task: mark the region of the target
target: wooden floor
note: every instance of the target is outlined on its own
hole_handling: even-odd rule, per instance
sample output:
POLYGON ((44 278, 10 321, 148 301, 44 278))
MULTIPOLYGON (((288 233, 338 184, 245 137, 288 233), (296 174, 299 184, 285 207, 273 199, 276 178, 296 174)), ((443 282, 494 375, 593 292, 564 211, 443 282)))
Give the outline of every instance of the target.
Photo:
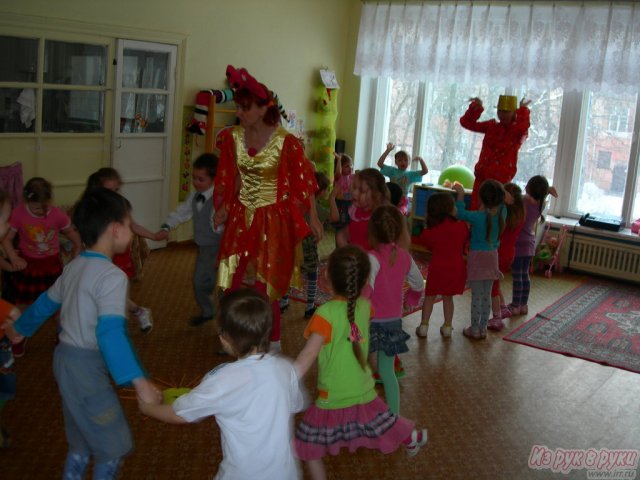
MULTIPOLYGON (((388 455, 362 450, 325 459, 330 479, 382 479, 587 479, 584 469, 564 475, 529 468, 528 461, 533 446, 542 445, 552 449, 640 449, 640 375, 503 341, 504 335, 578 285, 585 277, 555 273, 552 279, 534 276, 528 316, 509 320, 505 332, 491 333, 485 341, 471 342, 460 334, 469 321, 470 292, 456 298, 453 338, 443 340, 438 331, 442 321, 441 303, 435 306, 428 339, 416 339, 414 332, 419 322, 419 312, 404 319, 405 330, 411 334, 410 351, 402 356, 407 374, 401 381, 401 414, 430 430, 428 447, 410 460, 401 451, 388 455)), ((147 263, 143 280, 132 288, 132 299, 153 309, 156 322, 152 332, 143 336, 131 322, 131 337, 144 364, 154 378, 175 386, 191 383, 225 358, 217 356, 214 325, 210 323, 198 328, 187 326, 186 319, 195 312, 189 284, 195 250, 185 245, 153 252, 147 263)), ((59 401, 50 368, 54 326, 48 325, 31 340, 26 356, 18 361, 18 397, 5 408, 5 423, 13 435, 14 447, 0 451, 0 479, 41 479, 60 478, 66 450, 59 401)), ((136 450, 126 459, 121 479, 211 479, 220 459, 219 433, 214 420, 186 426, 167 426, 138 414, 134 401, 122 399, 135 436, 136 450)), ((283 352, 293 358, 303 346, 304 304, 294 302, 283 318, 283 352)), ((314 395, 315 369, 305 381, 310 393, 314 395)), ((510 292, 509 278, 504 287, 510 292)))

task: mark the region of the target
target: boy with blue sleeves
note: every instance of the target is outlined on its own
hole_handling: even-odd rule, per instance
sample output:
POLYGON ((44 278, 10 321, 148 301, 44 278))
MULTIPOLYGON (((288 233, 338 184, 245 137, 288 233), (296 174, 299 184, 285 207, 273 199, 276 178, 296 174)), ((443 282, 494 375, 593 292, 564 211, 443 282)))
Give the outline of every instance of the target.
POLYGON ((82 479, 92 457, 95 462, 94 478, 109 479, 116 477, 122 458, 133 447, 131 434, 117 395, 110 381, 110 375, 118 386, 132 383, 138 396, 145 401, 156 402, 161 398, 160 392, 146 377, 126 333, 126 305, 128 282, 126 274, 111 262, 112 255, 125 251, 132 238, 130 210, 130 203, 117 193, 104 188, 96 188, 85 195, 76 206, 73 217, 86 250, 69 263, 53 286, 39 297, 6 332, 13 342, 24 336, 32 336, 47 319, 60 309, 60 325, 59 342, 54 352, 53 371, 61 394, 66 436, 69 446, 63 479, 82 479))

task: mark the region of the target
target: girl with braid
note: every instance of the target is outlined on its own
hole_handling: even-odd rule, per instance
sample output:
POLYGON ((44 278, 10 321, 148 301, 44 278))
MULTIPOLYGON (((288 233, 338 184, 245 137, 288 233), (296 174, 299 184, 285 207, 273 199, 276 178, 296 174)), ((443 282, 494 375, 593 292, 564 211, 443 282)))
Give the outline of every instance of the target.
POLYGON ((408 251, 400 246, 407 243, 408 233, 405 219, 399 209, 391 205, 377 207, 373 213, 369 222, 369 242, 373 248, 368 254, 371 265, 369 284, 371 291, 371 301, 374 313, 371 321, 369 350, 371 364, 375 366, 384 386, 386 400, 392 413, 399 414, 399 389, 398 380, 394 372, 394 356, 408 352, 407 341, 411 336, 402 329, 403 291, 405 279, 409 282, 410 289, 406 299, 409 304, 417 305, 422 295, 424 281, 421 273, 408 251))
POLYGON ((511 267, 513 282, 512 302, 503 313, 503 317, 508 317, 528 314, 528 301, 530 290, 530 283, 529 270, 531 261, 535 253, 536 244, 535 237, 536 225, 539 219, 544 222, 543 211, 549 194, 557 198, 558 194, 555 188, 549 185, 548 181, 544 176, 536 175, 529 179, 525 189, 526 193, 523 197, 524 208, 525 212, 523 225, 515 243, 515 255, 511 267))
POLYGON ((374 387, 374 382, 366 357, 369 347, 369 324, 372 311, 370 301, 360 295, 369 280, 371 266, 368 256, 361 248, 351 245, 335 249, 329 258, 327 272, 335 297, 317 309, 305 330, 306 344, 294 363, 299 377, 303 377, 317 358, 318 364, 318 397, 314 405, 310 406, 296 431, 295 449, 298 457, 307 463, 311 478, 317 480, 327 478, 322 459, 326 454, 337 455, 342 447, 347 447, 351 453, 360 447, 379 450, 383 453, 391 453, 403 444, 408 456, 414 456, 427 441, 427 429, 417 430, 412 422, 392 412, 383 400, 378 397, 374 387))

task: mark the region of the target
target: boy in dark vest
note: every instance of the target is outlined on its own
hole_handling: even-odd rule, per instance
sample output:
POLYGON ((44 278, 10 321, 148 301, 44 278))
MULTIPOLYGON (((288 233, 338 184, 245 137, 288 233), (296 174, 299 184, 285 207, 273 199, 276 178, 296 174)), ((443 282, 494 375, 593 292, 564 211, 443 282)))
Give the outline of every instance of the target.
POLYGON ((162 240, 167 238, 170 230, 189 220, 193 220, 194 238, 198 250, 193 277, 193 286, 196 302, 200 308, 200 313, 189 320, 191 325, 198 326, 214 318, 214 305, 212 299, 212 294, 216 285, 218 263, 217 259, 220 242, 224 226, 215 228, 213 224, 213 218, 215 211, 214 181, 216 174, 218 159, 216 155, 210 153, 206 153, 199 156, 193 164, 192 181, 195 190, 170 214, 158 233, 158 238, 162 240))

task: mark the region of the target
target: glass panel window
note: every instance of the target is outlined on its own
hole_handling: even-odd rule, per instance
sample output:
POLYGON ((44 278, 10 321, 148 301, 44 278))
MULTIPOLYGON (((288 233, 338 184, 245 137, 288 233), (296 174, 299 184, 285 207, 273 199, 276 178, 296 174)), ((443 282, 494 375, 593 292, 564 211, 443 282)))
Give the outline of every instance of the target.
POLYGON ((142 88, 167 90, 167 74, 169 58, 169 53, 144 51, 125 49, 123 53, 123 60, 124 64, 123 71, 122 86, 126 88, 142 88))
POLYGON ((4 88, 0 88, 0 133, 13 133, 34 132, 35 128, 36 102, 36 93, 34 89, 28 88, 22 89, 4 88))
POLYGON ((43 132, 67 132, 82 133, 103 132, 104 102, 104 93, 96 91, 50 90, 45 90, 43 94, 43 119, 42 126, 43 132))
POLYGON ((4 36, 0 36, 0 52, 2 52, 2 60, 0 63, 0 82, 36 82, 37 76, 38 40, 34 39, 4 36))
POLYGON ((425 117, 421 134, 420 154, 425 160, 429 169, 431 181, 437 182, 442 170, 451 165, 464 165, 472 170, 478 160, 484 136, 461 127, 459 120, 468 108, 470 98, 477 97, 482 100, 485 109, 479 121, 489 120, 496 117, 496 107, 499 94, 504 92, 504 87, 482 85, 478 86, 446 85, 435 85, 427 84, 425 95, 425 117))
POLYGON ((120 131, 123 133, 143 133, 164 132, 166 95, 127 93, 122 94, 121 110, 120 131))
POLYGON ((107 50, 106 46, 54 41, 45 41, 44 82, 53 84, 101 86, 105 84, 107 50))
POLYGON ((623 200, 630 158, 630 153, 632 142, 637 95, 631 95, 604 93, 590 93, 585 96, 584 107, 584 139, 578 151, 578 156, 574 172, 574 178, 571 211, 578 214, 589 213, 596 215, 621 216, 622 212, 623 200), (624 116, 628 119, 621 129, 621 123, 615 123, 620 128, 612 129, 611 118, 615 114, 616 118, 621 118, 620 112, 626 112, 624 116), (609 152, 609 168, 605 169, 599 167, 603 161, 602 152, 609 152))
POLYGON ((391 83, 390 107, 389 116, 389 126, 387 136, 387 142, 395 145, 395 149, 392 155, 389 155, 384 162, 389 165, 395 165, 393 154, 402 150, 406 151, 411 159, 413 149, 416 118, 418 90, 419 84, 415 82, 406 82, 394 80, 391 83))
POLYGON ((544 175, 553 186, 553 180, 557 149, 563 99, 563 89, 552 89, 541 91, 524 90, 519 94, 520 99, 525 98, 530 101, 530 126, 527 137, 519 151, 516 176, 514 181, 524 188, 530 178, 536 175, 544 175))

